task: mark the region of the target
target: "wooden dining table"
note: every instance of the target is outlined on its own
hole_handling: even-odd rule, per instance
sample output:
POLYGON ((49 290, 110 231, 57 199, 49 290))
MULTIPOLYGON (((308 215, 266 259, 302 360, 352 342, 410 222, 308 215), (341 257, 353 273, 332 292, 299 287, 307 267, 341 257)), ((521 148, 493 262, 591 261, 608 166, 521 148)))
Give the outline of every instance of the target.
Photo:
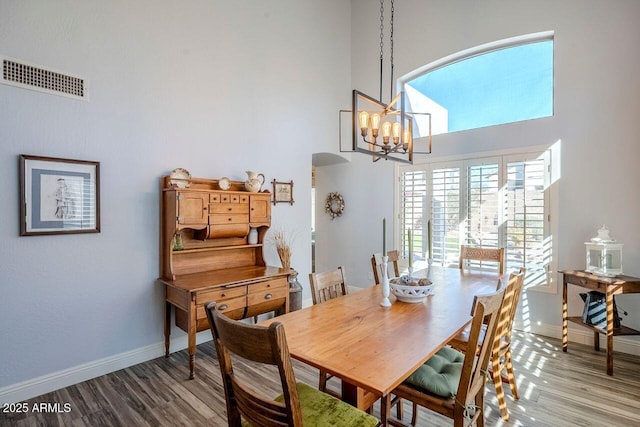
MULTIPOLYGON (((432 267, 430 278, 434 284, 433 294, 420 303, 407 303, 398 301, 391 295, 391 307, 381 307, 382 290, 379 284, 309 307, 264 321, 262 325, 278 322, 283 323, 290 353, 293 358, 334 375, 342 380, 342 399, 361 409, 367 409, 378 399, 382 398, 381 419, 387 420, 390 409, 390 392, 466 327, 471 319, 471 311, 474 295, 494 292, 500 276, 491 273, 450 268, 432 267)), ((426 270, 413 273, 418 277, 424 277, 426 270)))

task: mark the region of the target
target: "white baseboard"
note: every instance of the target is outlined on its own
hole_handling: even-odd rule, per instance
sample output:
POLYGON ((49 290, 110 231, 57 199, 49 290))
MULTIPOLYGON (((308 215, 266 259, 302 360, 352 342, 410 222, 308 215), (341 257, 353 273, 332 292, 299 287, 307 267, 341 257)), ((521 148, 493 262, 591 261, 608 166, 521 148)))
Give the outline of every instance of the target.
MULTIPOLYGON (((164 341, 151 345, 94 361, 42 376, 19 383, 0 388, 0 404, 19 402, 103 375, 141 363, 164 355, 164 341)), ((614 348, 616 352, 640 355, 640 341, 625 337, 614 337, 614 348)), ((561 338, 561 326, 540 324, 517 329, 532 333, 559 339, 561 338)), ((593 345, 593 332, 584 328, 569 326, 569 342, 593 345)), ((188 345, 186 333, 172 338, 171 343, 171 352, 182 350, 188 345)), ((197 345, 212 340, 209 331, 203 331, 196 336, 197 345)), ((302 304, 303 308, 312 305, 312 299, 305 299, 302 304)), ((606 350, 606 341, 603 334, 601 340, 601 348, 606 350)))
MULTIPOLYGON (((103 375, 159 357, 164 356, 164 341, 87 363, 0 388, 0 404, 11 403, 16 403, 103 375)), ((171 339, 171 353, 188 347, 187 335, 183 334, 171 339)), ((203 331, 196 336, 197 345, 211 340, 211 334, 207 331, 203 331)))

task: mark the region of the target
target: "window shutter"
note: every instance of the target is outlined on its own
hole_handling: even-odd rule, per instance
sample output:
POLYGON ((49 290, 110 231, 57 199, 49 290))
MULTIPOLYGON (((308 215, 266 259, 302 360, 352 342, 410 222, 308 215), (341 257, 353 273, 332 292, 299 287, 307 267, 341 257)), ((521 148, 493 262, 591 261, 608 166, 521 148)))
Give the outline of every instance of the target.
POLYGON ((507 162, 507 168, 506 199, 505 204, 506 234, 507 240, 506 251, 507 267, 513 270, 522 267, 527 267, 527 285, 546 284, 546 267, 550 261, 550 248, 545 249, 545 220, 546 216, 545 205, 545 159, 532 159, 534 160, 507 162))
POLYGON ((402 255, 405 259, 408 258, 408 249, 407 230, 411 227, 413 235, 413 244, 414 260, 424 259, 426 247, 424 240, 426 237, 427 207, 427 176, 426 171, 410 171, 403 173, 402 177, 401 188, 403 189, 401 202, 402 208, 400 214, 401 224, 400 228, 401 236, 400 240, 402 245, 402 255))
POLYGON ((461 198, 460 189, 460 167, 448 167, 432 170, 432 201, 431 214, 432 220, 433 252, 432 256, 434 264, 448 266, 457 265, 459 254, 459 239, 460 205, 461 198))

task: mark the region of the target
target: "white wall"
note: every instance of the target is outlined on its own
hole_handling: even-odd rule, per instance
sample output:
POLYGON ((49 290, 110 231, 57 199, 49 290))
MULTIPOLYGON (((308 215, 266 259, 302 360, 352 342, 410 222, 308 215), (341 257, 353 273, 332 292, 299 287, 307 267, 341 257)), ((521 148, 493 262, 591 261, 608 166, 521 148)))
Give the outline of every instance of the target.
MULTIPOLYGON (((0 320, 0 402, 21 399, 71 381, 162 354, 163 326, 162 288, 153 281, 158 275, 158 178, 176 167, 185 167, 196 177, 244 179, 244 170, 260 171, 270 180, 294 181, 294 206, 282 204, 273 207, 273 227, 295 232, 292 266, 299 271, 307 299, 309 295, 307 276, 311 267, 311 157, 315 147, 335 140, 337 113, 350 86, 350 4, 341 0, 319 1, 307 0, 243 1, 193 0, 187 1, 3 0, 0 4, 0 54, 86 77, 90 83, 89 103, 0 84, 0 176, 6 184, 4 196, 5 209, 0 224, 0 279, 1 283, 0 320), (100 234, 18 237, 18 154, 26 154, 100 161, 101 169, 102 230, 100 234)), ((184 333, 174 329, 172 339, 184 346, 184 333)), ((279 264, 275 250, 269 247, 267 262, 279 264)))
MULTIPOLYGON (((561 178, 557 183, 559 196, 556 243, 558 267, 562 269, 584 268, 584 242, 595 235, 597 227, 606 222, 614 237, 624 244, 624 266, 626 274, 640 276, 640 196, 636 188, 640 180, 638 135, 640 131, 640 51, 636 46, 640 36, 640 2, 633 0, 602 1, 598 0, 526 1, 405 0, 395 3, 395 76, 399 77, 435 60, 478 45, 516 36, 550 30, 555 31, 555 108, 553 117, 433 137, 433 157, 561 143, 561 178)), ((316 248, 319 270, 344 264, 352 285, 365 286, 371 283, 369 258, 371 253, 381 250, 381 219, 393 217, 394 166, 387 162, 372 163, 366 156, 355 154, 350 164, 318 168, 317 192, 320 199, 331 191, 339 191, 346 197, 345 215, 340 220, 319 222, 316 248)), ((366 0, 352 0, 352 84, 354 88, 378 96, 379 7, 366 0)), ((531 291, 522 297, 527 310, 525 328, 551 335, 559 335, 561 314, 561 292, 552 295, 531 291)), ((640 295, 618 297, 618 303, 631 313, 622 323, 640 329, 640 295)), ((571 291, 571 314, 580 312, 582 304, 574 287, 571 291)), ((616 350, 634 347, 640 353, 639 341, 634 338, 619 338, 630 343, 627 347, 616 346, 616 350)), ((388 101, 388 66, 385 66, 383 100, 388 101)), ((319 203, 318 219, 326 217, 319 203)))

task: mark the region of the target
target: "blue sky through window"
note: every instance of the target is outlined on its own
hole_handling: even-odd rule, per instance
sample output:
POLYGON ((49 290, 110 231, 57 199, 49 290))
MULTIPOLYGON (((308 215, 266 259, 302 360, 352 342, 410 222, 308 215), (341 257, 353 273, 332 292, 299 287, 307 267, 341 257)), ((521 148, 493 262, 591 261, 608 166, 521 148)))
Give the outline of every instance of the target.
MULTIPOLYGON (((448 132, 471 129, 487 126, 551 116, 553 115, 553 39, 498 50, 461 60, 427 73, 406 83, 444 108, 448 114, 448 132)), ((434 133, 446 133, 434 129, 434 133)))

